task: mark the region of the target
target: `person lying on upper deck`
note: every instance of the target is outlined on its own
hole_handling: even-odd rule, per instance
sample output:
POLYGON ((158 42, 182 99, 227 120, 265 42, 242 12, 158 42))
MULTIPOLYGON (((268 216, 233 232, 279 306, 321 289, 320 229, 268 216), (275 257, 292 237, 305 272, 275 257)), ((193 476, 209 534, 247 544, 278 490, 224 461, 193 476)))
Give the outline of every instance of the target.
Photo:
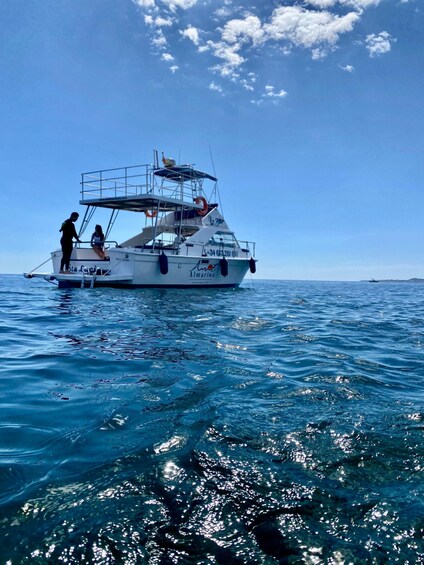
POLYGON ((103 260, 107 259, 104 248, 105 238, 101 225, 96 225, 95 230, 92 235, 91 240, 91 245, 96 254, 103 260))

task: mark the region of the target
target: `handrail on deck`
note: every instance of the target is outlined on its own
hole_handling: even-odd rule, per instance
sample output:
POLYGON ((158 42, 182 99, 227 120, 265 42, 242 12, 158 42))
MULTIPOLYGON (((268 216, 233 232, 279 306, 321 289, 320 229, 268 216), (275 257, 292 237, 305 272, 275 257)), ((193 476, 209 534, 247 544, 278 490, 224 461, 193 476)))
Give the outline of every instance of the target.
POLYGON ((146 169, 150 167, 153 167, 153 165, 145 164, 143 165, 137 165, 121 167, 106 169, 99 170, 82 173, 82 175, 87 175, 99 173, 110 172, 120 170, 139 168, 145 167, 146 169))
POLYGON ((145 194, 150 194, 156 196, 165 196, 182 200, 190 200, 203 194, 203 178, 194 178, 179 180, 163 177, 156 177, 154 165, 138 165, 81 173, 81 188, 82 201, 95 198, 101 199, 122 196, 137 196, 145 194))
MULTIPOLYGON (((116 248, 117 246, 118 248, 118 242, 115 240, 105 240, 103 243, 103 245, 109 244, 114 244, 116 248)), ((86 240, 88 241, 80 241, 75 244, 75 247, 79 247, 82 244, 89 244, 91 248, 91 240, 86 240)))

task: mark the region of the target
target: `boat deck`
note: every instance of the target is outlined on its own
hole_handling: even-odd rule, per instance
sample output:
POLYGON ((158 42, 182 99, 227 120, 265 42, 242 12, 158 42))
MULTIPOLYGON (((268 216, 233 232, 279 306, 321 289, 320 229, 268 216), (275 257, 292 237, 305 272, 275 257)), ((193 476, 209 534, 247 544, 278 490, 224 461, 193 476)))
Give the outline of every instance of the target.
POLYGON ((191 200, 181 199, 151 194, 141 194, 137 195, 115 196, 102 196, 99 198, 87 198, 80 200, 80 204, 91 206, 113 209, 137 212, 156 211, 164 212, 189 208, 192 209, 202 209, 203 204, 198 204, 191 200))
POLYGON ((138 165, 129 167, 96 171, 82 174, 81 205, 139 212, 154 211, 163 212, 186 209, 201 210, 204 204, 195 202, 196 198, 203 194, 203 183, 206 178, 215 182, 215 178, 188 165, 181 167, 158 168, 151 165, 138 165))

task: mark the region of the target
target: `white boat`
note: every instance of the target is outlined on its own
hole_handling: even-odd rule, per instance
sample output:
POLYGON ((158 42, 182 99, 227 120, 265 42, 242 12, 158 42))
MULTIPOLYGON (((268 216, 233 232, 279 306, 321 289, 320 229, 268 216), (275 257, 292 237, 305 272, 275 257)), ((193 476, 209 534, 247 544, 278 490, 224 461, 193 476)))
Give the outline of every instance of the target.
POLYGON ((116 287, 125 288, 148 287, 174 287, 181 288, 204 287, 238 287, 248 270, 256 272, 255 243, 238 240, 227 224, 218 204, 219 198, 217 179, 213 176, 195 169, 193 165, 177 165, 174 160, 163 157, 159 167, 158 151, 154 151, 154 165, 141 165, 83 173, 80 205, 87 206, 78 236, 82 240, 97 208, 105 208, 111 211, 109 222, 105 233, 107 260, 101 260, 92 248, 89 241, 76 244, 72 252, 70 271, 64 273, 60 272, 61 250, 55 250, 51 254, 53 273, 41 273, 36 269, 23 275, 28 278, 39 277, 58 283, 60 287, 116 287), (139 233, 123 242, 112 241, 110 234, 117 216, 120 211, 138 212, 143 219, 144 225, 139 233))

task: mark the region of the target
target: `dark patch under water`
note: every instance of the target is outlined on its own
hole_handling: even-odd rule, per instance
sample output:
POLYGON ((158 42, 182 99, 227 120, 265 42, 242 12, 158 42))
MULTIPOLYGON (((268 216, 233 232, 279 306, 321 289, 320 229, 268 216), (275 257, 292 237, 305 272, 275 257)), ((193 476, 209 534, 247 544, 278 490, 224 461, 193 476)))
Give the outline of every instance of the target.
POLYGON ((424 285, 263 281, 247 282, 239 290, 59 290, 42 281, 0 276, 0 564, 87 563, 211 564, 276 563, 424 563, 424 285))

